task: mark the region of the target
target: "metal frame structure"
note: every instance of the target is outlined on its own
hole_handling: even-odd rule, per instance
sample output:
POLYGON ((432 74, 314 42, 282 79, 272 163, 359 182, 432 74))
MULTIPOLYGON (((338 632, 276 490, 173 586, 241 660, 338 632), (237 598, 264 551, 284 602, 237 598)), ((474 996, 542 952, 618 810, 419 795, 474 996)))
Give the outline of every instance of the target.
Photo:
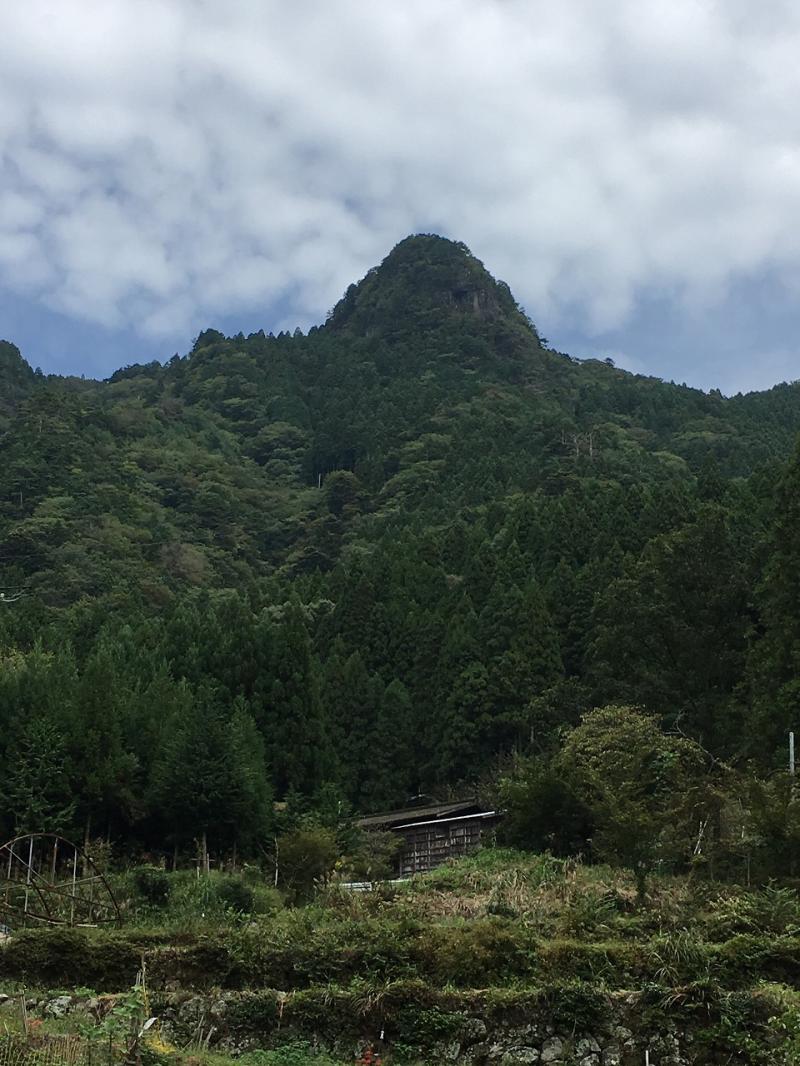
POLYGON ((34 925, 85 927, 121 923, 120 910, 108 880, 79 846, 55 834, 35 833, 16 837, 0 847, 0 919, 12 929, 34 925))

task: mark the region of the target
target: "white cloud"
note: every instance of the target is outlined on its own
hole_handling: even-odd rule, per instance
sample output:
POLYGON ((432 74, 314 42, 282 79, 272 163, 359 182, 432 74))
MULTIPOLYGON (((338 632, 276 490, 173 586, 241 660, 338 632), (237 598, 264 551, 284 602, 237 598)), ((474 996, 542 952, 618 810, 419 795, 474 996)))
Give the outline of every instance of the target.
POLYGON ((670 292, 696 310, 724 299, 732 283, 773 271, 795 280, 800 272, 800 155, 795 104, 800 90, 800 15, 793 4, 776 4, 760 15, 746 0, 606 0, 437 0, 407 0, 402 4, 266 0, 29 0, 0 8, 0 183, 0 284, 77 318, 176 341, 213 317, 263 307, 265 324, 275 306, 300 321, 320 320, 342 291, 410 231, 438 228, 467 243, 551 332, 576 312, 590 333, 620 328, 644 291, 670 292))

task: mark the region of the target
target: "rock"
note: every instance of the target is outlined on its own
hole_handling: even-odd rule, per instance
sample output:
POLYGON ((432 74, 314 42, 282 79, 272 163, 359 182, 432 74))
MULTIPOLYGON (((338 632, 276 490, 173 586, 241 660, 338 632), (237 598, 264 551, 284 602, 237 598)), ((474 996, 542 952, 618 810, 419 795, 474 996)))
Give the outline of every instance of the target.
POLYGON ((472 1063, 483 1063, 488 1061, 488 1045, 485 1043, 476 1043, 464 1049, 462 1055, 462 1061, 467 1064, 472 1063))
POLYGON ((619 1045, 613 1043, 606 1046, 602 1053, 602 1066, 621 1066, 622 1062, 622 1052, 619 1045))
POLYGON ((212 1002, 209 1008, 209 1013, 215 1020, 224 1019, 229 1006, 228 998, 222 997, 212 1002))
POLYGON ((540 1062, 540 1053, 536 1048, 530 1047, 518 1047, 511 1049, 505 1053, 500 1061, 502 1066, 528 1066, 540 1062))
POLYGON ((83 1010, 88 1014, 92 1016, 99 1021, 102 1017, 104 1013, 104 1001, 98 996, 92 996, 83 1003, 83 1010))
POLYGON ((61 1017, 69 1013, 72 1005, 71 997, 67 995, 63 995, 55 998, 47 1003, 44 1008, 45 1013, 53 1017, 61 1017))
POLYGON ((462 1030, 462 1041, 465 1043, 473 1043, 484 1040, 487 1035, 487 1027, 485 1022, 481 1019, 472 1017, 465 1018, 462 1030))
POLYGON ((540 1059, 542 1063, 547 1063, 558 1062, 562 1060, 564 1051, 562 1040, 557 1036, 551 1036, 544 1042, 541 1053, 540 1059))
POLYGON ((592 1035, 579 1039, 575 1047, 575 1056, 581 1060, 592 1054, 599 1055, 601 1049, 597 1040, 592 1035))

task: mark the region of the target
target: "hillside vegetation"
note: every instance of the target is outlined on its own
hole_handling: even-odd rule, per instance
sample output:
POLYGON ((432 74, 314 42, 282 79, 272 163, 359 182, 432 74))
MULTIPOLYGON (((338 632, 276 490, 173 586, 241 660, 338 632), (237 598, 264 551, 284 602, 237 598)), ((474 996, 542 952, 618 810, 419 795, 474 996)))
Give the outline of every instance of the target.
POLYGON ((656 877, 647 911, 638 908, 630 884, 612 869, 505 851, 489 851, 400 885, 356 896, 331 885, 305 907, 280 909, 279 900, 253 914, 213 903, 217 876, 196 884, 195 894, 204 893, 204 919, 172 928, 189 899, 182 875, 166 875, 171 891, 158 904, 131 884, 116 883, 129 924, 122 932, 46 931, 18 934, 0 952, 0 983, 9 997, 0 1018, 13 1027, 19 995, 24 995, 46 1031, 122 1038, 133 1007, 159 1019, 145 1044, 149 1062, 215 1062, 214 1054, 244 1053, 246 1066, 290 1066, 294 1063, 359 1060, 370 1045, 394 1063, 454 1061, 515 1064, 536 1061, 539 1050, 568 1066, 643 1062, 646 1047, 658 1063, 790 1064, 800 1052, 799 956, 800 906, 796 892, 772 887, 755 891, 709 886, 684 878, 656 877), (138 971, 146 974, 146 992, 126 993, 138 971))
POLYGON ((122 369, 104 382, 42 376, 30 369, 10 342, 0 346, 0 562, 3 584, 28 590, 15 606, 0 606, 0 828, 4 834, 41 828, 112 840, 119 855, 193 855, 202 839, 215 855, 258 855, 264 839, 315 820, 329 825, 349 809, 374 810, 422 793, 501 792, 511 812, 514 843, 618 861, 633 871, 667 861, 680 870, 715 846, 716 869, 762 878, 792 874, 799 835, 791 792, 779 778, 800 681, 798 498, 800 459, 791 456, 800 422, 798 385, 730 398, 624 372, 598 360, 577 361, 550 349, 511 296, 463 246, 431 235, 407 238, 336 305, 324 326, 290 336, 200 334, 187 357, 122 369), (617 816, 596 779, 565 780, 565 736, 592 707, 644 708, 668 742, 634 726, 645 771, 658 749, 655 797, 631 796, 643 835, 661 839, 656 855, 624 856, 609 827, 617 816), (686 741, 684 839, 667 847, 660 828, 678 739, 686 741))

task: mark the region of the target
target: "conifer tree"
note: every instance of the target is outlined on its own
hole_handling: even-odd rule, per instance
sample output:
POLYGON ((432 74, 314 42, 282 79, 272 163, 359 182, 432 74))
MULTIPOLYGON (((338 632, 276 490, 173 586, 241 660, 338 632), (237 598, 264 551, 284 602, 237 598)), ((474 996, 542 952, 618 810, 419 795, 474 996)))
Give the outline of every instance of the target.
POLYGON ((0 781, 0 810, 4 811, 10 823, 9 829, 17 834, 44 832, 64 833, 70 829, 75 810, 74 793, 70 787, 68 768, 69 764, 66 742, 55 725, 45 717, 36 716, 16 724, 11 743, 5 755, 5 770, 0 781))
POLYGON ((786 734, 800 728, 800 610, 800 539, 800 441, 794 454, 778 482, 769 541, 769 554, 758 596, 764 631, 762 639, 751 648, 748 669, 752 711, 745 726, 750 752, 767 765, 784 765, 786 734))
POLYGON ((282 798, 291 790, 307 796, 314 794, 323 782, 331 778, 334 768, 334 762, 320 690, 320 665, 313 654, 302 607, 298 602, 288 604, 280 619, 271 625, 269 670, 265 677, 259 680, 253 702, 254 716, 270 753, 275 795, 282 798))
POLYGON ((123 683, 117 677, 112 657, 102 645, 85 663, 75 691, 75 702, 69 717, 68 734, 73 785, 76 795, 80 797, 78 812, 81 819, 84 837, 87 841, 93 832, 104 835, 130 824, 141 811, 137 799, 141 786, 137 778, 138 767, 135 757, 126 749, 124 741, 124 723, 128 717, 127 696, 123 683))
POLYGON ((377 810, 403 805, 418 789, 417 768, 415 753, 413 711, 408 691, 400 680, 394 679, 386 687, 381 696, 364 759, 363 780, 360 791, 365 809, 377 810))
POLYGON ((270 791, 267 779, 263 744, 242 700, 227 711, 216 693, 207 688, 193 694, 185 690, 182 706, 178 707, 164 729, 159 752, 151 773, 150 800, 155 813, 178 848, 196 842, 204 865, 208 866, 210 849, 228 851, 237 843, 251 844, 264 834, 269 820, 270 791))

